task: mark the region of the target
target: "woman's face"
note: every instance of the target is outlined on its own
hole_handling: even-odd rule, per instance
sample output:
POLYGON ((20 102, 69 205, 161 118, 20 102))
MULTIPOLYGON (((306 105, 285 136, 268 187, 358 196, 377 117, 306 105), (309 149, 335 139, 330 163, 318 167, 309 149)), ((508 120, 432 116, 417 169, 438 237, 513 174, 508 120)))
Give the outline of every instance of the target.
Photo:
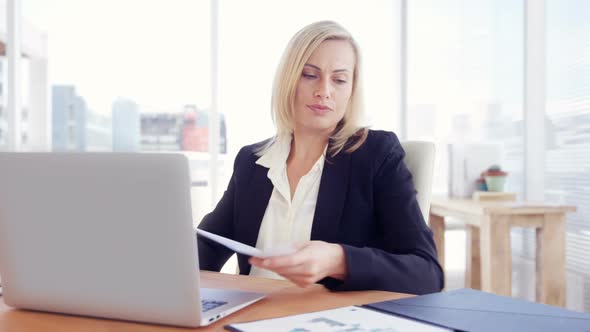
POLYGON ((331 134, 335 127, 345 114, 352 91, 354 77, 353 76, 356 61, 353 47, 348 41, 338 40, 326 40, 314 51, 303 69, 296 89, 294 111, 295 132, 309 134, 331 134))

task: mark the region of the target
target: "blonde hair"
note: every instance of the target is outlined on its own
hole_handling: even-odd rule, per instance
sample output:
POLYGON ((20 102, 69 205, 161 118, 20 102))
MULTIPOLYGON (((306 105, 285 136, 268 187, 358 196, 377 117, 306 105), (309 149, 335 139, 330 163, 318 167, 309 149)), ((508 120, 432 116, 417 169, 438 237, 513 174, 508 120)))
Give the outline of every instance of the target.
POLYGON ((320 21, 306 26, 294 35, 283 54, 275 75, 271 104, 271 114, 277 130, 276 136, 260 148, 256 154, 262 156, 279 137, 292 135, 294 128, 294 119, 293 114, 296 89, 304 66, 318 46, 326 40, 342 40, 350 42, 355 54, 356 62, 353 74, 353 83, 352 92, 344 115, 337 125, 330 137, 329 153, 332 158, 344 149, 351 138, 355 138, 344 151, 350 153, 361 147, 367 137, 369 131, 361 125, 362 113, 362 97, 360 73, 361 56, 359 46, 348 31, 336 22, 328 21, 320 21))

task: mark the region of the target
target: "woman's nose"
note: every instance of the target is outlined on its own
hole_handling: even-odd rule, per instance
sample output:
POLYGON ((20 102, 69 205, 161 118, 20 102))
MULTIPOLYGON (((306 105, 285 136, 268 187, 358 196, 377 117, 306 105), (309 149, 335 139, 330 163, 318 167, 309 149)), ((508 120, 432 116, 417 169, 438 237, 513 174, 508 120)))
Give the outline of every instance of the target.
POLYGON ((315 93, 315 97, 319 97, 322 99, 330 99, 331 95, 331 93, 329 83, 327 80, 322 80, 319 84, 319 85, 316 89, 315 93))

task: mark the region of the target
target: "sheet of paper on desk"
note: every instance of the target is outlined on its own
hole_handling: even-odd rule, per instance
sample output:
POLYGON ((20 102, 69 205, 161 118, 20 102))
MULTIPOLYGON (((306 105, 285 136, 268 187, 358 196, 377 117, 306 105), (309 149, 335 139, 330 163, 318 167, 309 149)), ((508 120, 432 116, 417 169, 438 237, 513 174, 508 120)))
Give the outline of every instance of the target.
POLYGON ((269 257, 284 255, 290 254, 296 252, 295 248, 289 245, 281 248, 276 248, 268 250, 263 251, 257 248, 226 238, 222 236, 205 231, 200 229, 196 229, 197 234, 203 236, 223 245, 228 248, 245 255, 264 258, 269 257))
POLYGON ((225 326, 225 328, 231 331, 237 331, 248 332, 252 331, 261 332, 333 332, 356 331, 401 332, 407 331, 420 332, 429 332, 452 331, 447 329, 396 316, 390 315, 359 307, 352 306, 310 313, 244 323, 238 323, 225 326))

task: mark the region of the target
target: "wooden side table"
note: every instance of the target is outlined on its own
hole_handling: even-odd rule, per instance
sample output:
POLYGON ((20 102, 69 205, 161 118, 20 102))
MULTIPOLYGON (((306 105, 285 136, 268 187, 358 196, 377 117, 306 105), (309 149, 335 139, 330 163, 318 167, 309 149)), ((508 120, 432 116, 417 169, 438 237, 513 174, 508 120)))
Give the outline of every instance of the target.
POLYGON ((565 307, 566 288, 565 283, 565 265, 566 213, 576 211, 575 206, 564 206, 518 202, 481 201, 452 199, 433 199, 431 203, 430 216, 430 226, 433 232, 440 263, 444 268, 444 245, 445 217, 454 217, 466 224, 467 238, 466 287, 483 290, 501 295, 511 296, 512 255, 511 257, 510 227, 532 227, 536 229, 536 302, 565 307))

